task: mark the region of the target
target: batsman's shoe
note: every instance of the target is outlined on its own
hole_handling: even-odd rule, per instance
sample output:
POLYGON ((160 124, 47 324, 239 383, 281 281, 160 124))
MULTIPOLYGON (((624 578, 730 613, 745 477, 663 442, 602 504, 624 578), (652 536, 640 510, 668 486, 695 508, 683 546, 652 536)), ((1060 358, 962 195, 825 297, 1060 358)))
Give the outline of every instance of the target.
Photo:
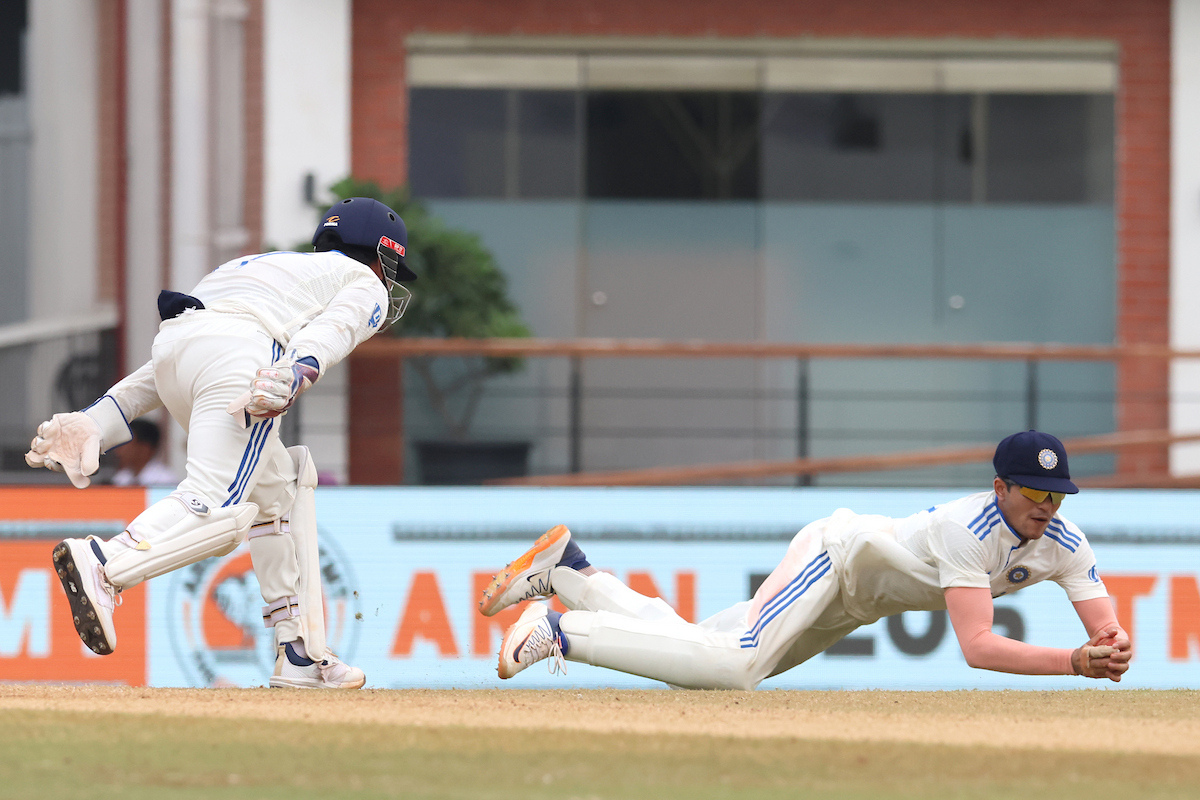
POLYGON ((530 598, 554 594, 549 575, 553 568, 561 565, 579 569, 589 565, 582 551, 572 540, 570 530, 564 525, 557 525, 539 537, 531 548, 509 564, 497 574, 485 589, 479 603, 481 614, 491 616, 503 609, 530 598))
POLYGON ((269 686, 273 688, 330 689, 359 689, 365 684, 365 673, 360 669, 341 662, 334 654, 327 652, 324 660, 317 662, 296 653, 290 642, 278 646, 276 665, 272 676, 269 681, 269 686))
POLYGON ((52 549, 52 562, 68 599, 75 627, 83 643, 98 655, 109 655, 115 650, 116 640, 113 613, 115 606, 120 602, 116 588, 105 578, 100 550, 93 537, 84 539, 64 539, 52 549))
POLYGON ((500 678, 507 680, 534 663, 549 658, 553 659, 548 666, 550 673, 566 672, 564 657, 568 649, 568 644, 557 623, 562 613, 551 611, 545 604, 537 603, 529 606, 506 632, 499 652, 498 673, 500 678))

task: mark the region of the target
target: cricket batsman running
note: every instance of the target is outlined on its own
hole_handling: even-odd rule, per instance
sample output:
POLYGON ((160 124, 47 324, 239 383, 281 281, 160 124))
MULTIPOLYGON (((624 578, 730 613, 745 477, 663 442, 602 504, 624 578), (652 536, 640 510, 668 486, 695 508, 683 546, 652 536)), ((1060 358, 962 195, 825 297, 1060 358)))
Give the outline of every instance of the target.
POLYGON ((531 604, 504 635, 497 664, 500 678, 510 678, 537 661, 550 658, 553 672, 566 658, 657 680, 679 687, 748 689, 821 653, 860 626, 906 610, 947 610, 966 662, 972 667, 1026 675, 1077 675, 1120 682, 1132 656, 1132 647, 1097 571, 1094 554, 1080 529, 1058 513, 1065 496, 1079 491, 1070 478, 1065 449, 1055 436, 1032 430, 1013 434, 999 443, 993 461, 993 488, 898 519, 843 510, 805 526, 793 539, 784 558, 751 598, 696 624, 684 622, 665 601, 640 595, 611 575, 594 570, 565 526, 554 527, 490 582, 479 604, 487 616, 527 598, 555 593, 570 611, 560 614, 541 603, 531 604), (1073 650, 1036 646, 993 633, 993 599, 1047 579, 1063 587, 1090 639, 1073 650))
POLYGON ((118 644, 112 615, 124 589, 206 558, 228 554, 246 539, 264 600, 263 624, 274 628, 277 656, 271 687, 355 689, 366 683, 363 671, 342 662, 327 649, 314 499, 318 473, 306 446, 286 448, 280 441, 278 419, 324 372, 347 356, 355 347, 401 316, 411 294, 396 282, 416 279, 405 263, 407 232, 403 220, 388 207, 370 198, 348 198, 329 208, 314 233, 314 253, 276 252, 240 257, 217 267, 188 294, 163 291, 158 301, 162 323, 153 343, 151 360, 82 411, 57 414, 39 426, 26 460, 29 465, 65 472, 76 487, 85 488, 98 468, 99 455, 132 439, 128 421, 164 405, 188 435, 186 476, 173 493, 146 509, 113 539, 65 539, 52 549, 53 563, 69 601, 75 627, 84 643, 97 654, 110 655, 118 644))

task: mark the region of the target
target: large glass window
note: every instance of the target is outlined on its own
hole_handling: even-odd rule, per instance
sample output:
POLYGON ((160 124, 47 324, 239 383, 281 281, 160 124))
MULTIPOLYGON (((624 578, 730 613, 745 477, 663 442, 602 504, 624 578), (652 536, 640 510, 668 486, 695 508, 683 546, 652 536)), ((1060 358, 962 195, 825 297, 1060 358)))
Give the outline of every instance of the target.
POLYGON ((587 196, 608 199, 755 199, 759 197, 759 121, 761 104, 759 94, 744 92, 591 92, 587 105, 587 196))
POLYGON ((27 21, 27 0, 6 0, 0 3, 0 14, 5 22, 0 27, 0 96, 22 94, 24 89, 23 63, 24 43, 27 21))
POLYGON ((415 90, 411 96, 410 119, 410 178, 415 195, 429 197, 473 197, 496 198, 504 196, 506 105, 506 92, 501 90, 466 90, 415 90))
MULTIPOLYGON (((494 59, 460 61, 463 89, 420 83, 411 90, 411 189, 447 222, 480 233, 509 277, 514 298, 536 336, 726 341, 909 343, 1020 341, 1110 343, 1115 334, 1114 102, 1110 83, 1070 81, 1000 65, 980 79, 981 64, 944 61, 936 75, 902 63, 902 84, 870 57, 846 71, 814 60, 762 59, 753 70, 735 58, 694 66, 692 60, 584 57, 572 62, 515 57, 510 71, 494 59), (506 88, 505 79, 523 87, 536 80, 559 89, 506 88)), ((580 373, 583 442, 571 455, 586 470, 731 460, 794 457, 798 374, 772 364, 595 360, 580 373)), ((1024 364, 815 363, 806 375, 805 452, 814 456, 844 456, 998 437, 1027 423, 1024 364)), ((1038 423, 1065 436, 1112 430, 1114 378, 1110 366, 1056 366, 1039 375, 1038 423)), ((563 437, 546 431, 533 453, 535 471, 560 472, 568 460, 563 437)), ((526 402, 528 391, 491 417, 542 426, 550 404, 526 402)), ((520 377, 552 397, 566 397, 563 374, 549 369, 520 377)), ((452 58, 417 80, 453 80, 452 58)), ((929 476, 940 483, 961 479, 961 469, 929 476)))
POLYGON ((412 91, 410 135, 410 179, 415 195, 427 197, 462 198, 572 198, 579 195, 579 137, 577 131, 577 105, 581 100, 574 92, 471 89, 428 89, 412 91))
POLYGON ((580 198, 640 200, 789 200, 841 202, 1108 203, 1113 202, 1113 99, 1105 94, 963 94, 700 91, 562 91, 422 88, 412 90, 410 123, 411 181, 416 195, 433 198, 580 198))
POLYGON ((1114 178, 1113 155, 1114 130, 1112 97, 1107 95, 1020 95, 998 94, 980 97, 979 102, 985 106, 978 115, 986 120, 979 128, 985 132, 986 187, 982 191, 990 202, 1112 203, 1114 178))
POLYGON ((962 141, 969 134, 970 100, 962 95, 779 93, 765 96, 764 153, 764 195, 767 200, 861 201, 865 202, 963 200, 970 199, 971 154, 962 141))
POLYGON ((532 199, 576 198, 580 191, 580 142, 578 122, 582 100, 575 92, 555 91, 513 91, 518 117, 514 125, 519 141, 518 180, 509 195, 532 199))

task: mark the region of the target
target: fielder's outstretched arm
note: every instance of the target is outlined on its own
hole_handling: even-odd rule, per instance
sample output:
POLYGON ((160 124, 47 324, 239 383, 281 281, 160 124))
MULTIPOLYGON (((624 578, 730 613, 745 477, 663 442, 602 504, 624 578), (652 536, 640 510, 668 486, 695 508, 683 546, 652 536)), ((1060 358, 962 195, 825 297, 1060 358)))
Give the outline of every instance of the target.
POLYGON ((945 590, 947 609, 966 662, 972 667, 1010 673, 1035 675, 1058 674, 1075 674, 1118 681, 1126 670, 1132 653, 1128 639, 1117 624, 1107 597, 1075 603, 1077 610, 1086 603, 1088 616, 1084 623, 1092 637, 1087 644, 1073 650, 1036 646, 998 635, 992 631, 994 611, 990 592, 987 588, 953 587, 945 590), (1107 621, 1102 621, 1101 603, 1108 605, 1107 621))

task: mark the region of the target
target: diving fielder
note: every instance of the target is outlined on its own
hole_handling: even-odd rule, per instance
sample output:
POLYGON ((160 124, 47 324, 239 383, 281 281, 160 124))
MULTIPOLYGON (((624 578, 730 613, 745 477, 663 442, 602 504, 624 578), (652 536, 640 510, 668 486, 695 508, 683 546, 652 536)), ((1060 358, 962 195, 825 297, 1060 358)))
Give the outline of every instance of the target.
POLYGON ((264 601, 263 624, 274 628, 277 656, 271 687, 355 689, 366 683, 363 671, 340 661, 326 646, 314 500, 317 473, 307 447, 284 448, 276 421, 322 374, 381 328, 399 318, 412 295, 396 282, 416 279, 405 263, 407 232, 402 219, 386 206, 370 198, 349 198, 334 205, 323 217, 312 239, 317 253, 275 252, 236 258, 206 275, 188 295, 164 291, 158 299, 162 324, 154 340, 151 360, 82 411, 60 414, 41 424, 26 459, 29 465, 65 472, 77 488, 86 488, 98 467, 99 455, 132 439, 128 421, 164 405, 188 434, 186 476, 171 495, 143 511, 114 539, 65 539, 52 549, 53 562, 69 601, 76 629, 84 643, 100 656, 112 653, 117 643, 112 613, 122 590, 211 556, 226 555, 247 539, 264 601))
POLYGON ((560 615, 540 603, 531 604, 505 633, 498 659, 499 677, 508 679, 537 661, 549 658, 554 672, 566 658, 662 681, 678 687, 748 689, 819 654, 863 624, 903 611, 947 609, 963 654, 971 667, 1021 674, 1073 674, 1119 681, 1128 668, 1133 651, 1097 571, 1093 552, 1080 529, 1057 513, 1065 495, 1079 491, 1069 476, 1066 452, 1057 437, 1029 430, 1005 438, 995 450, 993 488, 898 519, 839 510, 804 527, 793 539, 785 557, 751 598, 694 625, 681 619, 665 601, 637 594, 613 576, 593 569, 565 526, 554 527, 491 582, 480 601, 480 611, 487 616, 530 597, 557 594, 569 611, 560 615), (1045 580, 1055 581, 1066 591, 1090 639, 1075 650, 1039 647, 993 633, 993 599, 1045 580))

